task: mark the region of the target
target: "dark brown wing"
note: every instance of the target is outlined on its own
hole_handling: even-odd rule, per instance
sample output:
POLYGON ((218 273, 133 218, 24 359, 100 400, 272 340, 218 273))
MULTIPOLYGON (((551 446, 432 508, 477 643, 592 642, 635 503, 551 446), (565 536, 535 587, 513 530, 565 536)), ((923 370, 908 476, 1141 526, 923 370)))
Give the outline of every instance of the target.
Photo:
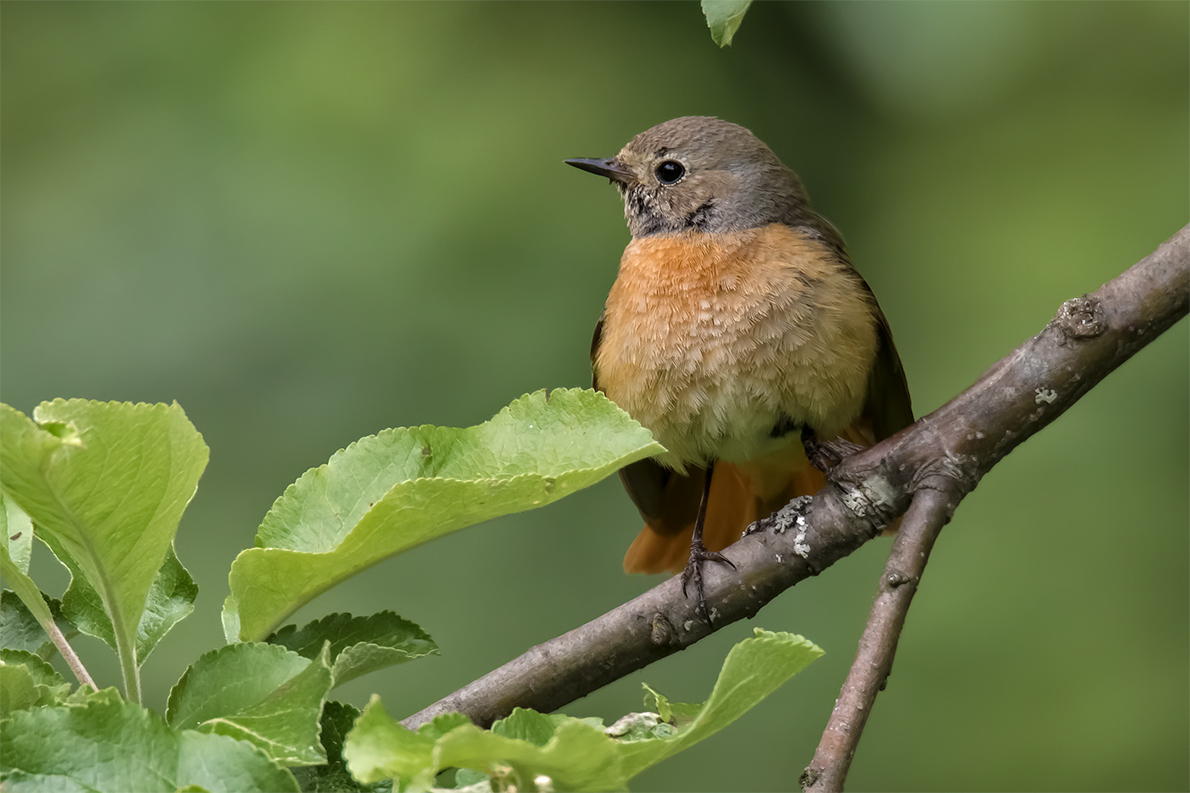
POLYGON ((596 390, 602 392, 602 389, 597 381, 597 373, 595 364, 599 348, 602 338, 602 332, 606 316, 606 311, 601 313, 594 330, 593 336, 590 348, 590 356, 592 376, 592 387, 596 390))
MULTIPOLYGON (((906 376, 893 341, 889 324, 867 282, 856 273, 858 279, 870 297, 877 322, 878 347, 876 357, 869 375, 867 399, 860 419, 870 426, 877 442, 912 424, 914 420, 906 376)), ((797 228, 826 247, 842 261, 854 270, 840 234, 830 221, 815 213, 811 217, 802 219, 797 228)))
POLYGON ((862 415, 869 421, 877 441, 887 438, 914 422, 913 414, 906 376, 894 343, 888 321, 872 297, 877 322, 878 350, 868 380, 868 394, 862 415))
MULTIPOLYGON (((878 443, 913 423, 914 419, 906 376, 892 337, 890 326, 869 285, 856 273, 860 282, 870 297, 876 322, 877 350, 868 378, 868 392, 861 415, 844 434, 857 443, 865 435, 873 442, 878 443)), ((899 529, 900 517, 885 527, 884 536, 893 534, 899 529)), ((845 249, 841 249, 840 257, 850 265, 845 249)))
MULTIPOLYGON (((663 466, 651 458, 632 463, 620 470, 619 474, 626 491, 648 525, 659 534, 670 535, 683 531, 696 517, 706 471, 701 468, 692 468, 684 475, 663 466)), ((601 339, 605 316, 601 315, 595 328, 591 345, 592 387, 602 392, 595 365, 601 339)))

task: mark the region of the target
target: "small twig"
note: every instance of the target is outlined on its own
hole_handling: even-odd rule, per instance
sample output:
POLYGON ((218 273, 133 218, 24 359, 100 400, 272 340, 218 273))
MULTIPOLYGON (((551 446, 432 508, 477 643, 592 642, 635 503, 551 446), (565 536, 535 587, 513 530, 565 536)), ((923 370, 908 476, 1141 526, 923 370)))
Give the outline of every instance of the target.
POLYGON ((41 592, 31 579, 13 563, 6 551, 0 557, 0 572, 3 572, 7 584, 39 623, 81 684, 89 686, 96 691, 97 687, 82 662, 57 624, 52 613, 41 592))
MULTIPOLYGON (((1067 301, 1042 331, 990 368, 976 383, 941 408, 874 447, 854 454, 832 470, 831 482, 808 503, 791 504, 765 523, 769 530, 749 534, 724 552, 737 569, 716 565, 706 572, 705 589, 716 630, 753 614, 777 594, 859 548, 893 517, 905 510, 915 492, 940 488, 958 503, 998 461, 1061 414, 1123 362, 1187 314, 1190 303, 1190 225, 1094 294, 1067 301)), ((673 578, 636 599, 571 632, 531 649, 525 654, 404 721, 413 727, 443 712, 461 712, 483 727, 521 705, 549 712, 695 642, 712 632, 681 593, 678 581, 673 578)))
POLYGON ((47 625, 42 625, 51 640, 69 667, 81 684, 88 686, 94 690, 98 690, 98 688, 70 643, 52 618, 47 625))
POLYGON ((929 554, 942 527, 949 521, 957 501, 941 490, 921 489, 917 493, 902 523, 881 579, 870 617, 859 643, 858 652, 813 759, 800 779, 804 792, 840 791, 876 696, 885 686, 910 604, 920 582, 929 554))

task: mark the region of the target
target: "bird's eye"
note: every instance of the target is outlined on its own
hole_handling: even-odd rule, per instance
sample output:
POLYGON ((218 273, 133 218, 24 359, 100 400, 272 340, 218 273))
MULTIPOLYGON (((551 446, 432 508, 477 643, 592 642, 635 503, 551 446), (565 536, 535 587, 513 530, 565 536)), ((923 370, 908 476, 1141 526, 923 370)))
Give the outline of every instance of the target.
POLYGON ((655 174, 659 182, 664 185, 671 185, 676 183, 684 177, 686 172, 684 167, 681 163, 674 160, 667 160, 660 163, 655 170, 655 174))

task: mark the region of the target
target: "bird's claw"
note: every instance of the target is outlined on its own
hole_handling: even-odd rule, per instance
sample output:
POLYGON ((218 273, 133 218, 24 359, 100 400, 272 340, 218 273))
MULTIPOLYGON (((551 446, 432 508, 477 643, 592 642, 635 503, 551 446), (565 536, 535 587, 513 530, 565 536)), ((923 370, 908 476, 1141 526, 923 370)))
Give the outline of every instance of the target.
POLYGON ((704 547, 692 546, 690 556, 681 575, 681 580, 683 595, 689 598, 688 589, 688 583, 693 582, 698 601, 697 605, 700 613, 708 624, 712 623, 710 612, 707 606, 703 584, 703 563, 708 562, 716 562, 725 564, 736 570, 734 563, 720 553, 708 550, 704 547))
POLYGON ((806 455, 812 466, 819 471, 829 477, 830 469, 854 453, 861 451, 864 447, 842 438, 836 438, 825 441, 819 439, 813 429, 805 425, 802 430, 802 440, 806 455))

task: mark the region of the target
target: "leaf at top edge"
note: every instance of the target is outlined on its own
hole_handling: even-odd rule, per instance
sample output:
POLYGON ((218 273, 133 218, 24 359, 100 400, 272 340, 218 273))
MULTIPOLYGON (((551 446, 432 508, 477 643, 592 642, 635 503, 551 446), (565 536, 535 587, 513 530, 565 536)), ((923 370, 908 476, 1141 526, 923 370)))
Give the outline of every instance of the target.
POLYGON ((286 626, 267 638, 267 642, 284 646, 307 658, 314 658, 320 653, 324 644, 329 642, 335 687, 366 673, 438 652, 437 646, 418 625, 387 610, 365 617, 356 617, 342 613, 332 614, 309 623, 300 629, 295 625, 286 626))
POLYGON ((701 5, 714 43, 721 48, 731 45, 734 36, 741 24, 744 16, 753 0, 702 0, 701 5))
POLYGON ((224 610, 238 609, 240 639, 263 639, 300 606, 338 583, 388 557, 474 523, 544 505, 594 483, 630 463, 664 451, 641 426, 597 391, 561 389, 522 396, 485 424, 463 429, 425 426, 390 430, 360 440, 333 456, 327 464, 307 472, 278 499, 258 530, 257 547, 242 552, 233 563, 229 580, 231 592, 224 610))

